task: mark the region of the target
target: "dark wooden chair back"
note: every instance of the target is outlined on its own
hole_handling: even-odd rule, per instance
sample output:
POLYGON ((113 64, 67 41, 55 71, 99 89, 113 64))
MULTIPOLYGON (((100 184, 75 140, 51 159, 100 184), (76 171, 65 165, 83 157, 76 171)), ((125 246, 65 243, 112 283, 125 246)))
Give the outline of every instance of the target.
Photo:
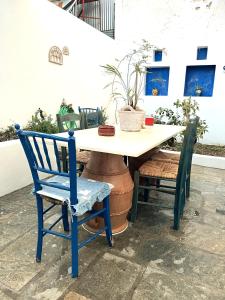
POLYGON ((57 125, 60 133, 61 132, 65 132, 71 129, 76 130, 80 129, 80 115, 75 113, 70 113, 63 115, 58 114, 56 115, 57 125))
MULTIPOLYGON (((181 151, 179 163, 178 172, 176 180, 176 189, 175 198, 174 211, 174 215, 179 215, 183 213, 183 211, 185 204, 186 198, 187 180, 187 176, 189 176, 189 174, 191 167, 193 151, 195 142, 196 142, 196 134, 197 128, 198 118, 195 118, 188 123, 185 134, 181 151)), ((179 218, 174 218, 174 225, 175 229, 180 225, 176 223, 179 222, 179 218)))
POLYGON ((101 110, 97 107, 96 109, 94 108, 81 108, 79 105, 78 110, 80 115, 81 123, 80 121, 81 127, 81 129, 95 128, 102 124, 102 114, 101 110))

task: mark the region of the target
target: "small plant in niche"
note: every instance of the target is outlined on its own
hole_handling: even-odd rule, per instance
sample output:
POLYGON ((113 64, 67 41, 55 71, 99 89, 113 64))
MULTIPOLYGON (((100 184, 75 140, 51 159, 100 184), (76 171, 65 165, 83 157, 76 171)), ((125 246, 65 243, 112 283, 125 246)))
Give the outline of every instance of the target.
POLYGON ((202 87, 201 86, 197 84, 195 87, 195 95, 197 96, 201 96, 202 94, 202 87))
POLYGON ((152 90, 152 94, 153 96, 157 96, 159 92, 157 88, 153 88, 152 90))

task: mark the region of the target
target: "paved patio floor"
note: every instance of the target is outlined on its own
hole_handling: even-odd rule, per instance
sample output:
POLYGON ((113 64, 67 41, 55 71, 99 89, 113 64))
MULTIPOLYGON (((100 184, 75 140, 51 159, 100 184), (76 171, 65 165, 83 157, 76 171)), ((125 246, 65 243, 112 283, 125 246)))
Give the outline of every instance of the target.
MULTIPOLYGON (((0 198, 0 300, 17 299, 50 299, 54 300, 59 299, 73 300, 78 299, 142 299, 225 299, 225 170, 220 170, 194 166, 192 172, 192 187, 190 200, 186 208, 180 231, 176 232, 171 229, 172 221, 172 211, 150 207, 141 207, 138 219, 135 224, 130 224, 128 229, 123 233, 114 237, 114 247, 110 249, 102 237, 91 243, 80 251, 79 262, 80 275, 78 279, 71 279, 68 270, 71 262, 69 242, 59 238, 47 236, 44 243, 42 262, 38 265, 35 261, 36 235, 36 209, 30 186, 0 198)), ((47 223, 51 223, 57 216, 57 209, 55 214, 51 214, 47 219, 47 223)), ((81 230, 80 237, 86 235, 85 231, 81 230)), ((172 203, 170 198, 165 202, 172 203)))

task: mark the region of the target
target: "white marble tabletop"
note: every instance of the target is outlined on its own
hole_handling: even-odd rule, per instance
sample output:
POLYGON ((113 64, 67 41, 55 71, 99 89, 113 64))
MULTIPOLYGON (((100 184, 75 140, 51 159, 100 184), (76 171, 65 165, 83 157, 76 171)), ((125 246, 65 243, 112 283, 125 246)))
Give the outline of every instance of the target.
MULTIPOLYGON (((76 139, 76 147, 80 149, 100 152, 120 155, 124 155, 128 156, 137 157, 141 155, 151 149, 161 144, 165 141, 175 136, 185 130, 185 126, 165 125, 154 124, 153 126, 147 126, 139 132, 130 132, 122 131, 116 126, 115 136, 98 136, 98 128, 87 129, 75 131, 74 135, 76 139)), ((57 134, 64 137, 68 136, 68 132, 57 134)))

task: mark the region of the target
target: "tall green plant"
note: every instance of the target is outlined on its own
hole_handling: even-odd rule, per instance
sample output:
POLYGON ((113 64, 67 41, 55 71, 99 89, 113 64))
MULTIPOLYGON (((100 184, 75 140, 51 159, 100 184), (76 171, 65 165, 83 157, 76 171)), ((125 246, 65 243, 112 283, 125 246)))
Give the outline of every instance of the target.
MULTIPOLYGON (((156 113, 155 118, 157 119, 159 123, 170 124, 178 125, 182 125, 186 126, 191 118, 197 116, 197 112, 199 111, 199 105, 197 101, 192 99, 190 97, 182 100, 178 100, 173 103, 174 108, 175 106, 175 111, 171 109, 160 107, 156 110, 156 113)), ((207 125, 205 120, 203 120, 199 119, 199 122, 197 128, 197 140, 201 139, 208 130, 208 125, 207 125)))
POLYGON ((143 89, 147 63, 148 63, 152 50, 158 49, 152 45, 148 41, 144 40, 138 49, 134 49, 123 57, 122 59, 117 60, 118 64, 116 65, 108 64, 101 66, 105 69, 106 73, 112 76, 112 81, 105 87, 111 86, 112 96, 113 100, 123 99, 125 105, 129 105, 135 109, 137 108, 137 104, 140 99, 141 94, 143 89))

